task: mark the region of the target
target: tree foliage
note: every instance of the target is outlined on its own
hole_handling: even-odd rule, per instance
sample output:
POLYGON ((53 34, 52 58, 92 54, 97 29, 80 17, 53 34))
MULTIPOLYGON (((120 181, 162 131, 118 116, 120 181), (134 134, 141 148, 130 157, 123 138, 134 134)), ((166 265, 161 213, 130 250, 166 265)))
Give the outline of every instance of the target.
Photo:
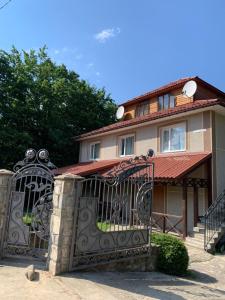
POLYGON ((64 165, 76 162, 78 155, 78 148, 73 139, 73 137, 83 133, 109 124, 115 121, 115 103, 105 91, 89 85, 86 81, 80 79, 76 72, 68 70, 65 65, 57 65, 52 61, 48 55, 45 47, 36 52, 32 50, 28 52, 25 51, 19 52, 14 46, 10 52, 0 51, 0 168, 11 168, 13 164, 23 157, 24 153, 27 148, 36 148, 34 149, 46 148, 50 153, 52 161, 58 166, 64 165))

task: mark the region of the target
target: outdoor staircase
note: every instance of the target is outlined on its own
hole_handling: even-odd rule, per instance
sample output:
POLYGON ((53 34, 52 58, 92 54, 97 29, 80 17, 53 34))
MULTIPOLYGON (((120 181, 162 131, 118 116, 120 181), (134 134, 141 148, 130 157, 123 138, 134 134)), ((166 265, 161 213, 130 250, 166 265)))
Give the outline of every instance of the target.
POLYGON ((188 246, 194 247, 199 249, 204 250, 204 234, 205 230, 204 228, 204 224, 198 222, 197 227, 194 227, 192 232, 186 237, 185 244, 188 246))
MULTIPOLYGON (((193 231, 190 236, 187 237, 185 242, 187 246, 192 246, 201 249, 203 249, 208 252, 213 254, 216 250, 216 246, 221 239, 225 237, 225 189, 208 209, 205 215, 202 219, 202 223, 198 223, 197 226, 193 228, 193 231)), ((225 238, 224 241, 225 244, 225 238)))

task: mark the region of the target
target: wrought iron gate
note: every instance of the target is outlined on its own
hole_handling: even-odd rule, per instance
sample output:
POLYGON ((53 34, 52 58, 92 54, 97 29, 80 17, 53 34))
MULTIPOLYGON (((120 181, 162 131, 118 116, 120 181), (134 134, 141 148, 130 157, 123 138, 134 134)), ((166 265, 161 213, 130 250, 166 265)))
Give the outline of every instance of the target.
POLYGON ((86 179, 81 182, 81 189, 79 193, 80 197, 76 198, 77 202, 75 228, 74 244, 72 252, 73 254, 71 270, 80 269, 113 261, 123 260, 131 257, 147 255, 150 251, 150 223, 154 176, 154 166, 146 156, 136 157, 136 158, 124 161, 109 172, 98 176, 86 179))
POLYGON ((4 251, 6 256, 10 255, 29 256, 45 260, 47 256, 50 224, 50 219, 52 208, 53 178, 52 170, 56 167, 50 162, 48 151, 44 149, 42 149, 37 152, 33 149, 27 149, 24 160, 18 162, 14 167, 15 173, 12 178, 9 196, 10 197, 8 215, 8 221, 6 233, 4 251))

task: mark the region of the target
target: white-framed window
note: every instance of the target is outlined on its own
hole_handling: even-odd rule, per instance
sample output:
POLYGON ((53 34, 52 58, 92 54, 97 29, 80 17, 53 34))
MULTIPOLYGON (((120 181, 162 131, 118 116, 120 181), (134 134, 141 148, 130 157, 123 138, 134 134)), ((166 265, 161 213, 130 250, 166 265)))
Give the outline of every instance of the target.
POLYGON ((174 124, 174 125, 161 128, 160 133, 160 142, 161 152, 170 152, 185 151, 186 149, 186 123, 180 123, 178 124, 174 124))
POLYGON ((133 155, 134 153, 134 135, 128 135, 120 137, 119 146, 119 155, 122 156, 126 156, 133 155))
POLYGON ((94 142, 90 144, 90 158, 91 160, 95 160, 100 158, 100 142, 94 142))

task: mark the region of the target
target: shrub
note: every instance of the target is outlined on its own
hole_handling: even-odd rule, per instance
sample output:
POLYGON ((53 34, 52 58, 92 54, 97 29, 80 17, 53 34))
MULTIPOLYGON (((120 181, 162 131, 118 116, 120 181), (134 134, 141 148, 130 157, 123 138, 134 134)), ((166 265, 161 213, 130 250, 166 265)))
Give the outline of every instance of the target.
POLYGON ((159 246, 160 246, 160 251, 157 262, 157 266, 158 270, 164 272, 168 274, 177 275, 183 275, 186 273, 188 266, 189 258, 186 247, 185 246, 183 242, 177 238, 167 234, 157 233, 152 233, 151 237, 151 241, 155 244, 159 246))

